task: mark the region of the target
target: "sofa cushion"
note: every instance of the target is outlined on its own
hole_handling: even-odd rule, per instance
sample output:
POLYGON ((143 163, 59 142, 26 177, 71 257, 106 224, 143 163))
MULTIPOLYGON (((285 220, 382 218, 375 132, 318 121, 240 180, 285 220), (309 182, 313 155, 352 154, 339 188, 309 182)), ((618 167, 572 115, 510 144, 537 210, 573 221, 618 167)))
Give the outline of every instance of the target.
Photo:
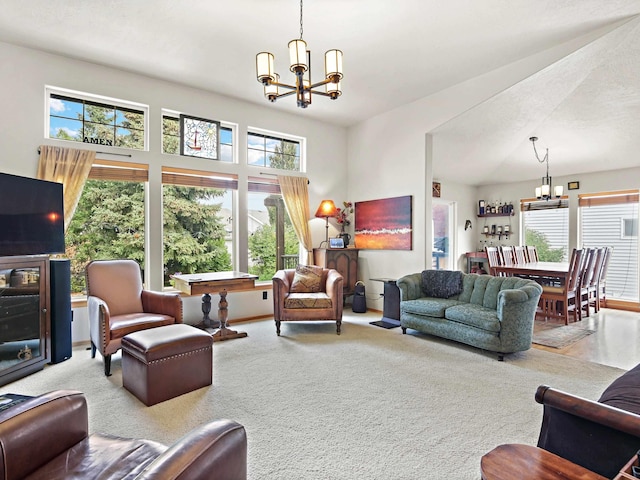
POLYGON ((635 367, 616 379, 609 387, 607 387, 599 399, 598 402, 640 415, 640 364, 635 367))
POLYGON ((422 273, 422 287, 424 292, 427 297, 448 298, 459 294, 463 288, 463 276, 461 271, 437 270, 424 270, 422 273))
POLYGON ((446 309, 462 303, 454 299, 445 299, 426 297, 418 299, 405 301, 401 302, 401 312, 417 315, 423 315, 440 318, 444 318, 446 309))
POLYGON ((292 309, 305 308, 332 308, 332 303, 331 299, 325 292, 318 292, 314 293, 290 293, 284 301, 284 307, 292 309))
POLYGON ((323 267, 310 265, 298 265, 296 269, 290 290, 290 292, 297 293, 313 293, 321 291, 321 282, 323 270, 323 267))
POLYGON ((479 328, 483 330, 495 333, 499 333, 501 329, 501 325, 497 315, 496 310, 473 304, 461 304, 447 308, 445 312, 445 318, 452 321, 479 328))

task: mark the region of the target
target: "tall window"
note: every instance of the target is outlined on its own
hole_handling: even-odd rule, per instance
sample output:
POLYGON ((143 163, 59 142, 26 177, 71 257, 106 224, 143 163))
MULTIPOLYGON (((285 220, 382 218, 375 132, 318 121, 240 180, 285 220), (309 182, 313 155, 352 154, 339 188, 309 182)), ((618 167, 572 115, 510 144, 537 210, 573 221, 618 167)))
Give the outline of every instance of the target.
POLYGON ((638 226, 639 216, 638 191, 624 191, 579 195, 581 226, 580 239, 583 247, 597 247, 608 246, 613 247, 609 263, 606 281, 606 288, 607 298, 612 298, 639 302, 638 226))
POLYGON ((99 161, 92 168, 72 220, 66 232, 66 253, 71 262, 71 280, 72 294, 79 294, 85 292, 85 267, 91 260, 121 258, 130 258, 136 260, 144 269, 145 221, 145 211, 144 192, 148 174, 144 165, 99 161))
POLYGON ((300 139, 285 138, 276 135, 254 132, 248 132, 248 146, 247 157, 249 165, 292 171, 301 171, 301 143, 300 139))
POLYGON ((529 200, 521 200, 522 228, 523 235, 520 240, 521 244, 537 246, 539 261, 550 261, 555 262, 568 261, 569 235, 569 220, 568 197, 563 197, 562 199, 545 201, 529 200))
POLYGON ((108 146, 144 150, 146 137, 146 118, 147 108, 139 104, 100 97, 84 93, 63 91, 49 88, 48 93, 48 138, 52 138, 108 146))
POLYGON ((164 280, 165 286, 171 285, 171 275, 178 273, 183 274, 232 270, 233 246, 232 228, 233 194, 237 187, 237 180, 235 176, 163 167, 163 231, 164 253, 164 280))
POLYGON ((271 279, 277 270, 285 268, 294 268, 297 264, 299 253, 299 243, 283 201, 278 184, 261 178, 250 178, 248 188, 248 216, 249 248, 248 257, 249 272, 258 276, 260 281, 266 281, 271 279))
MULTIPOLYGON (((180 155, 180 126, 178 114, 171 114, 164 113, 162 119, 162 152, 167 154, 180 155)), ((233 131, 230 125, 221 125, 219 134, 220 156, 219 161, 229 163, 233 163, 234 159, 233 152, 233 131)))

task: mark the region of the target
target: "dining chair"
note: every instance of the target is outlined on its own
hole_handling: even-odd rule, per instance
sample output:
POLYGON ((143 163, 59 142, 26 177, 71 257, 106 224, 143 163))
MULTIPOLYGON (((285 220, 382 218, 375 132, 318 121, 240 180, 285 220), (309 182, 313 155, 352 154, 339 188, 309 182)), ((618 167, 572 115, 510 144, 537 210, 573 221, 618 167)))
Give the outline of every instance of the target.
POLYGON ((598 282, 597 293, 599 308, 606 307, 606 278, 610 260, 613 252, 613 248, 609 246, 610 247, 604 247, 605 249, 603 261, 600 273, 599 274, 598 282))
POLYGON ((540 261, 539 260, 538 254, 537 250, 537 247, 534 245, 528 245, 526 246, 528 261, 532 263, 540 261))
POLYGON ((516 263, 521 264, 529 263, 528 262, 527 255, 525 246, 515 246, 514 245, 513 250, 515 257, 516 263))
POLYGON ((581 274, 583 267, 583 261, 584 251, 581 249, 573 249, 569 264, 569 277, 567 283, 561 286, 543 285, 543 290, 540 301, 541 313, 546 318, 560 318, 564 320, 566 325, 568 325, 569 312, 573 310, 574 321, 581 320, 580 301, 575 298, 579 293, 581 274))
POLYGON ((512 246, 501 246, 500 248, 502 264, 506 266, 510 266, 515 265, 516 261, 514 257, 514 251, 512 246))
POLYGON ((587 248, 580 280, 579 282, 578 295, 580 309, 579 314, 583 312, 586 317, 590 317, 590 286, 593 280, 598 254, 598 249, 594 248, 587 248))
POLYGON ((495 266, 496 267, 500 265, 500 255, 498 247, 493 247, 485 246, 485 252, 487 256, 489 271, 490 275, 496 276, 495 266))
POLYGON ((590 280, 587 286, 587 302, 588 308, 593 306, 594 313, 598 313, 600 309, 598 293, 598 285, 601 274, 606 252, 605 246, 596 249, 593 271, 590 277, 590 280))

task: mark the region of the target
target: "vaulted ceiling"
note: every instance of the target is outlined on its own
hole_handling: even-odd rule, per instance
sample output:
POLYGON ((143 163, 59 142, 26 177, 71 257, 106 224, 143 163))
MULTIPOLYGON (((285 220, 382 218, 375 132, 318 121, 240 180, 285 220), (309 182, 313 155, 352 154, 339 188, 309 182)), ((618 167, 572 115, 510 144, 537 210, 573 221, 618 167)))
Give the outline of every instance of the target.
MULTIPOLYGON (((309 109, 299 109, 292 98, 280 99, 270 107, 328 122, 349 126, 599 29, 604 34, 581 49, 446 123, 434 131, 436 157, 455 160, 456 170, 473 168, 481 160, 486 167, 473 183, 494 183, 508 178, 517 168, 520 178, 538 178, 544 173, 533 157, 529 136, 538 135, 540 149, 550 148, 550 167, 554 176, 640 165, 640 19, 640 0, 508 0, 402 0, 395 2, 376 0, 308 0, 304 5, 304 37, 312 53, 312 81, 322 77, 324 51, 335 47, 344 51, 344 95, 335 101, 316 97, 309 109)), ((289 84, 287 43, 300 35, 298 0, 173 1, 150 0, 94 2, 81 0, 4 0, 0 6, 0 40, 168 80, 265 105, 261 86, 255 79, 255 53, 266 50, 276 54, 276 69, 289 84)), ((459 179, 459 175, 442 165, 434 167, 434 176, 459 179)))

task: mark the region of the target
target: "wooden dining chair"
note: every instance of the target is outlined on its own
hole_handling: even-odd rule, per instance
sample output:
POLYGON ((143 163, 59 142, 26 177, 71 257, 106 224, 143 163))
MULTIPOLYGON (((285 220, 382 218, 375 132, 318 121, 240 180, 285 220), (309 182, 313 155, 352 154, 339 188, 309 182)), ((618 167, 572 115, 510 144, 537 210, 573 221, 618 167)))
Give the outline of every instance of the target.
POLYGON ((538 262, 539 260, 537 249, 535 245, 527 245, 526 248, 527 252, 528 262, 535 263, 533 262, 538 262))
POLYGON ((595 288, 596 266, 599 261, 600 249, 596 248, 588 248, 583 267, 582 274, 580 281, 579 297, 581 314, 583 310, 586 317, 590 317, 590 309, 592 285, 595 294, 595 288))
POLYGON ((599 292, 598 288, 606 253, 606 247, 595 249, 595 259, 593 263, 593 269, 587 287, 586 285, 587 310, 593 306, 594 313, 598 313, 600 309, 600 305, 598 292, 599 292))
POLYGON ((541 313, 546 318, 558 318, 563 319, 566 325, 568 325, 569 312, 573 310, 574 321, 581 319, 579 293, 581 274, 583 267, 583 257, 584 251, 580 249, 574 249, 571 256, 569 264, 569 278, 566 284, 561 286, 543 285, 543 290, 540 301, 541 313))
POLYGON ((516 263, 521 264, 529 263, 528 262, 527 255, 525 246, 515 246, 514 245, 513 250, 515 257, 516 263))
POLYGON ((495 266, 496 267, 500 265, 500 256, 499 251, 497 247, 493 247, 485 246, 485 253, 487 254, 488 266, 490 274, 496 276, 495 266))
POLYGON ((513 266, 516 262, 514 255, 513 246, 501 246, 500 248, 501 258, 502 264, 506 266, 513 266))
POLYGON ((610 260, 613 252, 613 247, 604 247, 604 256, 602 265, 601 270, 599 273, 598 284, 597 288, 598 308, 606 307, 606 278, 610 260))

